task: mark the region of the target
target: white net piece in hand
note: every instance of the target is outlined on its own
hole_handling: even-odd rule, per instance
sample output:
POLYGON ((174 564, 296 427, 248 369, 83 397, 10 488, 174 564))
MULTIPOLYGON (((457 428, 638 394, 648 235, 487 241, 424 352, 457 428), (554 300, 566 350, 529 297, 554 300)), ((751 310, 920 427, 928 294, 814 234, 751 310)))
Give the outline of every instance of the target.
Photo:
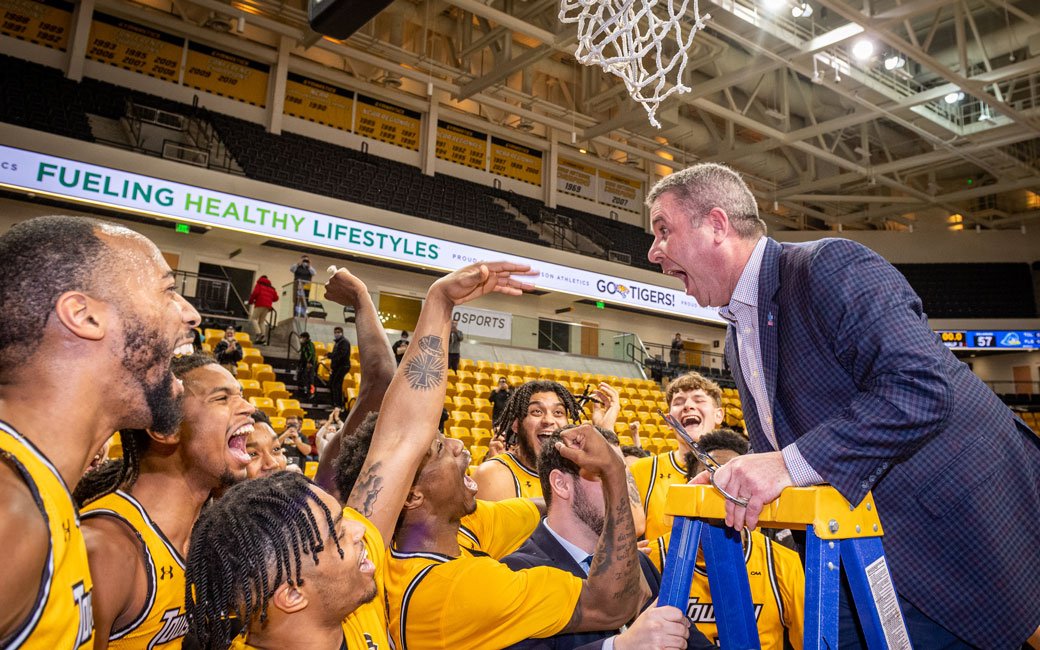
POLYGON ((623 80, 630 95, 646 109, 651 125, 661 128, 655 116, 659 103, 674 93, 681 94, 691 90, 681 82, 688 59, 687 52, 697 31, 705 27, 704 20, 710 19, 710 15, 700 16, 697 0, 692 0, 694 15, 692 24, 684 24, 691 0, 561 0, 559 18, 562 23, 578 23, 578 46, 574 57, 584 65, 598 65, 606 72, 616 75, 623 80), (670 56, 664 52, 665 39, 673 36, 678 50, 670 56))

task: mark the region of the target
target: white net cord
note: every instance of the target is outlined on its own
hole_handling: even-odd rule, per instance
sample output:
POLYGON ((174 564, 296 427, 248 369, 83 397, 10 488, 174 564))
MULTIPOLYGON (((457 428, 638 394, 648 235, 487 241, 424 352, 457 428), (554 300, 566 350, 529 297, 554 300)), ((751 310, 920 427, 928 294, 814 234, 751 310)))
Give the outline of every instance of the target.
POLYGON ((683 25, 691 0, 561 0, 559 19, 564 23, 578 23, 578 45, 574 57, 584 65, 597 65, 622 79, 630 95, 646 109, 651 125, 661 128, 655 114, 661 102, 674 93, 681 94, 691 90, 681 82, 688 59, 687 52, 697 31, 704 28, 709 15, 700 16, 697 0, 692 0, 694 19, 692 25, 683 25), (667 36, 674 37, 678 52, 669 56, 663 51, 667 36), (653 11, 660 7, 660 17, 653 11))

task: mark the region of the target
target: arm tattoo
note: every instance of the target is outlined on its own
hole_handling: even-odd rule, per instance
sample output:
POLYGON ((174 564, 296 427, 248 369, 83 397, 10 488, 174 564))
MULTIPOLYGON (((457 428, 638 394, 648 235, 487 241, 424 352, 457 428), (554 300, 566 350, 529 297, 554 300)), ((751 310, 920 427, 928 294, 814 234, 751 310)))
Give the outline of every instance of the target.
POLYGON ((430 390, 438 386, 444 381, 445 363, 442 338, 435 335, 427 335, 418 340, 419 353, 408 360, 404 366, 404 375, 412 389, 423 391, 430 390))
POLYGON ((629 472, 627 472, 627 481, 629 498, 633 505, 641 507, 641 500, 637 485, 633 475, 629 472))
POLYGON ((383 488, 383 477, 377 473, 382 463, 377 461, 372 467, 364 471, 358 479, 347 501, 347 505, 353 508, 366 517, 370 517, 374 512, 379 495, 383 488))

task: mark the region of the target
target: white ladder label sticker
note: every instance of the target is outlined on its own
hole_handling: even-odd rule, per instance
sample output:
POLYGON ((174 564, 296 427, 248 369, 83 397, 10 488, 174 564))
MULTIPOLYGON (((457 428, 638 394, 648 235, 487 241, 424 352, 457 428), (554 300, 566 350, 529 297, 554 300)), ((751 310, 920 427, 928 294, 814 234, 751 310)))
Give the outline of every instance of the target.
POLYGON ((884 556, 882 555, 873 562, 865 567, 865 571, 868 583, 880 621, 887 647, 891 650, 912 650, 912 648, 884 556))

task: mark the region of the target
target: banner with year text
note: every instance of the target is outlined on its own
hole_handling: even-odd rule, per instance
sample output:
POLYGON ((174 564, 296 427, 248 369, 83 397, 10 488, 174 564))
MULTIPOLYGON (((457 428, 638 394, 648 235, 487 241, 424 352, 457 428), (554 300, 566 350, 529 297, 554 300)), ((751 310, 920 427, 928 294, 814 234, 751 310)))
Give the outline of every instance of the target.
POLYGON ((351 131, 354 106, 354 92, 297 74, 289 71, 287 79, 283 113, 346 131, 351 131))
POLYGON ((184 75, 184 85, 254 105, 262 108, 266 106, 267 89, 270 69, 268 65, 226 51, 189 41, 186 67, 184 75))
POLYGON ((437 133, 435 154, 437 158, 481 170, 486 170, 487 152, 487 134, 439 120, 437 133))
POLYGON ((421 113, 391 104, 359 93, 357 97, 357 101, 354 131, 363 136, 414 151, 418 151, 421 120, 421 113))
POLYGON ((185 39, 162 31, 100 12, 96 12, 91 27, 91 32, 86 54, 87 58, 139 73, 178 83, 185 39))
POLYGON ((75 7, 74 3, 61 0, 0 0, 0 10, 2 14, 0 21, 0 33, 36 44, 63 51, 67 50, 69 34, 71 29, 71 17, 75 7))
POLYGON ((493 136, 491 142, 491 172, 503 176, 538 186, 542 185, 542 152, 534 149, 493 136))

